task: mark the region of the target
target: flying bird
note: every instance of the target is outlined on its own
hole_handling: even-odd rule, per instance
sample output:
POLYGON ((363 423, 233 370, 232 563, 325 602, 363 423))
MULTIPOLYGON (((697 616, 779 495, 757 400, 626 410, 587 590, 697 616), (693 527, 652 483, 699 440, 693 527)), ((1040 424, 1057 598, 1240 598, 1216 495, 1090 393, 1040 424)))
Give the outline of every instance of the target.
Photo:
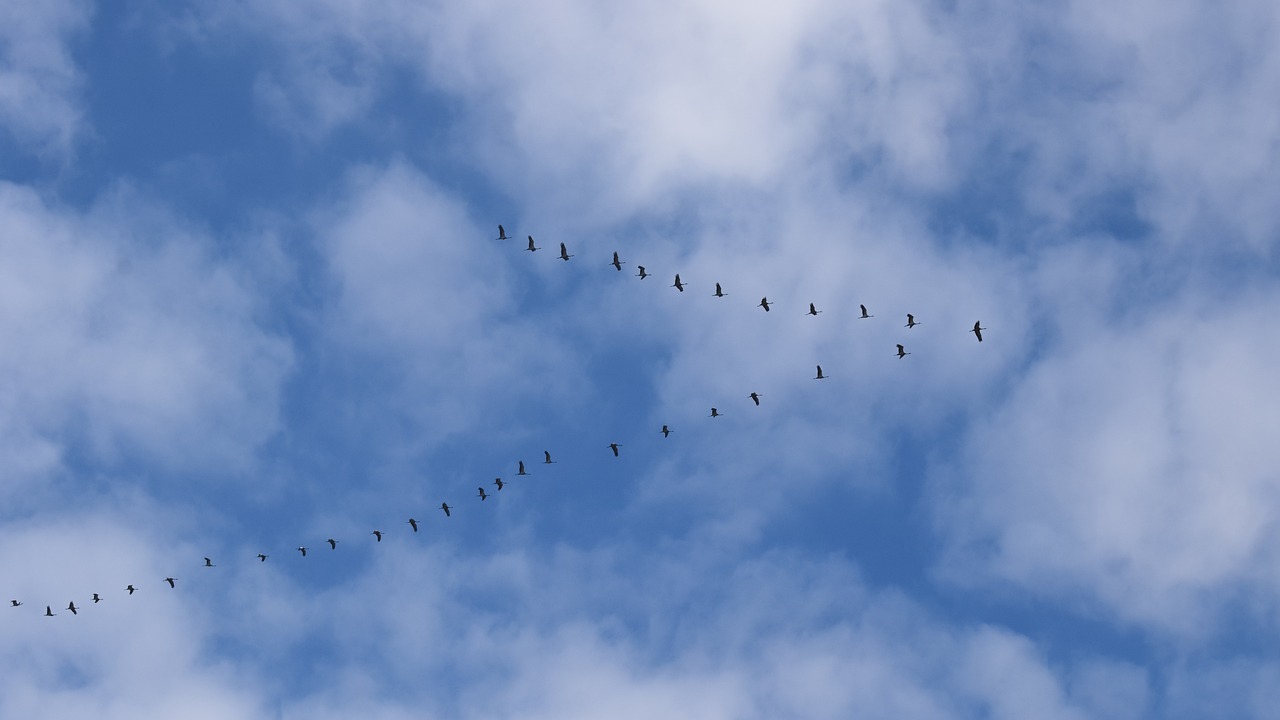
POLYGON ((69 603, 67 609, 74 615, 78 615, 77 609, 73 601, 69 603))
POLYGON ((609 445, 615 457, 619 457, 619 453, 620 443, 610 443, 609 445))
POLYGON ((716 417, 720 417, 721 415, 718 411, 716 407, 712 407, 710 417, 714 418, 716 417))
POLYGON ((441 508, 447 517, 451 517, 451 507, 447 505, 447 503, 442 502, 441 508))
POLYGON ((664 438, 668 437, 671 431, 668 426, 664 424, 660 432, 663 434, 664 438))
POLYGON ((410 524, 414 533, 418 532, 418 524, 415 518, 409 518, 406 524, 410 524))
POLYGON ((715 291, 714 296, 719 298, 727 295, 722 292, 721 285, 718 281, 715 285, 715 291))
POLYGON ((904 327, 908 328, 912 328, 920 323, 916 322, 912 314, 908 313, 907 316, 907 323, 904 327))
POLYGON ((129 595, 132 595, 135 591, 135 587, 131 584, 127 585, 126 589, 129 595))
POLYGON ((982 342, 982 336, 981 331, 987 328, 980 327, 980 321, 975 321, 974 325, 970 332, 973 332, 976 336, 978 342, 982 342))
POLYGON ((499 235, 497 239, 500 240, 507 240, 512 239, 506 235, 503 225, 499 224, 498 226, 499 230, 499 235))
POLYGON ((770 305, 766 297, 762 297, 762 299, 758 306, 763 308, 767 313, 770 309, 770 305))
POLYGON ((678 272, 675 276, 674 282, 672 287, 675 287, 678 291, 683 292, 684 288, 679 275, 678 272))
POLYGON ((171 588, 175 588, 175 579, 171 577, 166 577, 165 580, 170 586, 171 588))
POLYGON ((100 602, 101 600, 100 595, 97 593, 93 593, 92 598, 92 600, 95 604, 100 602))
POLYGON ((482 485, 478 489, 478 495, 482 502, 487 499, 488 495, 482 485))
POLYGON ((497 490, 501 491, 505 484, 500 477, 496 478, 493 484, 499 489, 497 490))
POLYGON ((859 305, 861 313, 860 319, 865 319, 875 317, 869 314, 867 309, 865 305, 861 304, 859 305))
POLYGON ((648 275, 644 266, 640 265, 641 266, 637 266, 638 270, 638 276, 642 279, 646 278, 648 275))
POLYGON ((749 396, 757 407, 761 404, 759 398, 762 396, 756 392, 752 392, 749 396))
POLYGON ((307 552, 308 548, 304 546, 299 546, 297 549, 305 559, 307 552))
POLYGON ((204 567, 214 567, 216 566, 212 563, 210 558, 206 557, 204 559, 204 567))
POLYGON ((814 379, 819 380, 823 379, 827 379, 829 376, 824 375, 821 366, 816 365, 817 373, 814 379))
POLYGON ((555 462, 551 458, 549 451, 544 450, 544 464, 554 464, 555 462))
POLYGON ((912 353, 906 352, 904 346, 901 344, 897 344, 897 357, 900 359, 912 353))
POLYGON ((370 533, 375 536, 377 542, 381 542, 383 533, 379 530, 375 530, 370 533))
POLYGON ((560 259, 565 261, 575 256, 568 253, 565 243, 561 242, 560 245, 560 259))
POLYGON ((528 244, 526 250, 531 252, 535 252, 541 248, 537 247, 533 238, 530 234, 528 237, 528 244))
POLYGON ((22 605, 23 605, 23 603, 15 599, 11 601, 11 607, 18 607, 22 605))
POLYGON ((331 546, 331 550, 336 550, 336 546, 337 542, 335 539, 330 538, 325 541, 331 546))
POLYGON ((260 561, 261 562, 265 562, 268 556, 267 554, 259 553, 257 556, 260 561))
POLYGON ((614 250, 613 255, 613 259, 611 264, 615 267, 616 270, 620 272, 622 263, 619 258, 618 252, 614 250))
POLYGON ((522 460, 518 462, 518 471, 517 475, 520 476, 528 475, 525 469, 525 466, 522 460))
POLYGON ((47 605, 46 610, 45 617, 52 617, 56 614, 52 612, 51 608, 52 607, 47 605))
POLYGON ((817 310, 814 303, 809 303, 809 309, 807 315, 815 316, 823 311, 817 310))

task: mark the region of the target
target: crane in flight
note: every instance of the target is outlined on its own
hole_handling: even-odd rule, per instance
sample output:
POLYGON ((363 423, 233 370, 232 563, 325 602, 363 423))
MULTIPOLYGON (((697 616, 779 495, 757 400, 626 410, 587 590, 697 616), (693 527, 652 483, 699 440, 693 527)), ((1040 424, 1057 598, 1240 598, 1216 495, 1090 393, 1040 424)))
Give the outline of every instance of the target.
POLYGON ((822 312, 816 309, 815 303, 809 303, 809 309, 807 314, 812 316, 816 316, 818 314, 822 312))
POLYGON ((668 426, 664 424, 660 432, 663 434, 664 438, 668 437, 671 431, 668 426))
POLYGON ((865 319, 875 317, 869 314, 867 308, 863 303, 859 305, 861 313, 860 319, 865 319))
POLYGON ((969 331, 976 335, 978 342, 982 342, 982 336, 981 331, 987 329, 980 326, 980 321, 975 321, 973 328, 969 331))
POLYGON ((71 601, 67 608, 73 615, 78 615, 77 609, 73 601, 71 601))
POLYGON ((521 459, 518 463, 518 470, 517 475, 520 476, 528 475, 529 473, 526 472, 524 463, 521 459))
POLYGON ((544 450, 544 464, 553 464, 557 461, 552 461, 549 451, 544 450))
POLYGON ((500 477, 496 478, 493 484, 499 489, 497 490, 501 491, 505 484, 500 477))
POLYGON ((678 273, 675 276, 674 282, 672 286, 676 288, 680 292, 684 292, 684 287, 682 282, 678 273))
POLYGON ((512 239, 506 235, 504 227, 502 224, 498 224, 499 233, 498 240, 507 240, 512 239))
POLYGON ((816 366, 817 373, 814 379, 819 380, 826 379, 830 376, 824 375, 824 374, 820 365, 816 366))
POLYGON ((535 252, 542 248, 536 247, 534 239, 531 234, 528 237, 528 244, 526 250, 530 252, 535 252))
POLYGON ((904 327, 909 329, 914 327, 919 324, 914 318, 913 314, 907 313, 907 323, 904 327))
POLYGON ((900 359, 912 353, 907 352, 902 344, 897 344, 897 357, 900 359))
POLYGON ((609 444, 609 448, 610 447, 615 457, 619 457, 619 449, 622 444, 614 442, 609 444))
POLYGON ((478 495, 482 502, 486 500, 488 496, 483 486, 479 486, 478 489, 478 495))
POLYGON ((718 281, 715 285, 715 291, 714 296, 719 298, 727 295, 722 292, 721 285, 718 281))
POLYGON ((763 308, 766 312, 770 312, 770 303, 768 302, 767 297, 762 297, 762 299, 758 305, 758 306, 763 308))
POLYGON ((164 581, 168 583, 170 585, 171 589, 176 587, 175 583, 175 579, 172 577, 167 577, 164 581))
POLYGON ((210 557, 205 557, 204 560, 204 567, 209 567, 207 568, 215 567, 215 566, 211 561, 210 557))
POLYGON ((441 508, 446 516, 447 517, 451 517, 451 507, 442 501, 441 508))
POLYGON ((640 265, 636 267, 638 268, 638 276, 642 279, 646 278, 648 275, 644 266, 640 265))
POLYGON ((11 607, 18 607, 24 604, 16 599, 12 599, 14 600, 11 600, 11 607))
POLYGON ((92 601, 96 604, 100 602, 101 602, 101 598, 99 594, 100 593, 93 593, 92 597, 92 601))
POLYGON ((715 406, 711 408, 711 413, 709 417, 715 418, 716 417, 721 417, 722 415, 715 406))
POLYGON ((620 261, 618 252, 614 251, 611 265, 615 267, 616 270, 620 272, 622 268, 621 269, 622 262, 620 261))
POLYGON ((381 542, 383 533, 379 530, 375 530, 370 533, 375 536, 377 542, 381 542))
POLYGON ((762 395, 757 392, 752 392, 749 396, 757 407, 761 404, 759 399, 762 395))
POLYGON ((268 556, 267 554, 260 553, 256 555, 260 561, 261 562, 265 562, 268 556))
POLYGON ((417 533, 419 529, 417 521, 413 518, 409 518, 407 522, 411 527, 413 532, 417 533))
POLYGON ((130 585, 127 585, 126 589, 129 595, 130 595, 134 594, 135 590, 135 588, 132 584, 128 584, 130 585))
POLYGON ((336 539, 330 538, 325 541, 330 544, 331 550, 336 550, 336 546, 337 542, 336 539))
POLYGON ((301 553, 301 556, 305 558, 307 553, 308 548, 304 546, 300 546, 296 549, 301 553))
POLYGON ((575 256, 568 253, 565 243, 561 242, 560 245, 560 259, 566 261, 575 256))

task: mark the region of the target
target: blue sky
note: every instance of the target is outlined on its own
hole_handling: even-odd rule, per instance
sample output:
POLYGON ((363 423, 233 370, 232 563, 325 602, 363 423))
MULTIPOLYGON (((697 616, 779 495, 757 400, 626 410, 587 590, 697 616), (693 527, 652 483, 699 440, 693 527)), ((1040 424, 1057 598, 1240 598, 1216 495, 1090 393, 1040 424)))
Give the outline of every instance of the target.
POLYGON ((1280 486, 1277 262, 1280 57, 1274 4, 1076 0, 1040 4, 915 2, 675 3, 312 1, 110 4, 0 3, 0 599, 23 602, 0 612, 0 715, 7 717, 1064 718, 1270 717, 1280 700, 1280 486))

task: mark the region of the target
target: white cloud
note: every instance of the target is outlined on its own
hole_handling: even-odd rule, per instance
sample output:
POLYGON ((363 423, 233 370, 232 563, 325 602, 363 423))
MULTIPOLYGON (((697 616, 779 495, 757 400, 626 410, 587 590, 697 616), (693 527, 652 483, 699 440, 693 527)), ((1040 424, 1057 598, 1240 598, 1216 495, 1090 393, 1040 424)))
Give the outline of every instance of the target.
POLYGON ((40 3, 0 2, 0 127, 9 132, 19 145, 61 159, 69 155, 74 142, 83 131, 79 95, 81 75, 72 56, 70 42, 86 29, 92 13, 91 3, 81 0, 52 0, 40 3))

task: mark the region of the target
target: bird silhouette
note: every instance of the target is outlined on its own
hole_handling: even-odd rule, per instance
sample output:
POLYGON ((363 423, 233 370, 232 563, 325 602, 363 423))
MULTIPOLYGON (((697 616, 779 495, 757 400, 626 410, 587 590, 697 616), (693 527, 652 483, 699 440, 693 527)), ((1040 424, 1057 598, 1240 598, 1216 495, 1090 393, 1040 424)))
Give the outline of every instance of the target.
POLYGON ((69 603, 67 609, 74 615, 78 615, 77 609, 73 601, 69 603))
POLYGON ((807 315, 815 316, 823 311, 817 310, 814 303, 809 303, 809 309, 807 315))
POLYGON ((260 561, 260 562, 264 562, 268 558, 268 554, 259 553, 257 556, 260 561))
POLYGON ((912 353, 906 352, 902 344, 897 344, 897 357, 900 359, 912 353))
POLYGON ((336 546, 337 542, 335 539, 330 538, 325 541, 331 546, 331 550, 336 550, 336 546))
POLYGON ((829 376, 824 375, 821 366, 816 365, 817 373, 814 379, 819 380, 823 379, 827 379, 829 376))
POLYGON ((383 533, 379 530, 375 530, 370 533, 375 536, 377 542, 381 542, 383 533))
POLYGON ((609 445, 615 457, 619 457, 619 449, 621 445, 618 443, 610 443, 609 445))
POLYGON ((722 291, 721 284, 717 282, 715 285, 715 291, 714 296, 719 298, 728 295, 722 291))
POLYGON ((549 451, 544 450, 544 464, 554 464, 555 461, 552 460, 549 451))
POLYGON ((566 261, 575 256, 568 253, 565 243, 561 242, 560 245, 560 259, 566 261))
POLYGON ((479 498, 483 501, 487 499, 488 495, 482 485, 478 489, 478 494, 479 498))
POLYGON ((210 558, 206 557, 204 559, 204 567, 214 567, 216 566, 212 563, 210 558))
POLYGON ((175 579, 171 577, 168 577, 163 580, 169 584, 171 588, 175 588, 176 587, 175 583, 175 579))
POLYGON ((767 313, 770 309, 770 305, 766 297, 763 297, 758 306, 763 308, 767 313))
POLYGON ((497 239, 500 240, 507 240, 512 239, 506 235, 503 225, 499 224, 498 226, 499 230, 499 235, 497 239))
POLYGON ((47 605, 46 610, 45 617, 52 617, 56 614, 52 612, 51 608, 52 607, 47 605))
POLYGON ((638 270, 638 276, 642 279, 646 278, 648 275, 644 266, 640 265, 641 266, 637 266, 638 270))
POLYGON ((22 605, 23 605, 23 603, 15 599, 11 601, 11 607, 18 607, 22 605))
POLYGON ((668 426, 664 424, 660 432, 663 434, 664 438, 668 437, 671 431, 668 426))
POLYGON ((907 323, 904 327, 908 328, 912 328, 919 324, 914 318, 913 314, 907 313, 907 323))
POLYGON ((759 398, 762 396, 756 392, 752 392, 749 396, 757 407, 761 404, 759 398))
POLYGON ((418 524, 415 518, 409 518, 406 524, 410 524, 414 533, 418 532, 418 524))
POLYGON ((611 264, 615 267, 616 270, 620 272, 622 263, 619 258, 618 252, 614 250, 613 255, 613 259, 611 264))
POLYGON ((859 305, 861 312, 860 319, 865 319, 875 317, 869 314, 866 306, 861 304, 859 305))
POLYGON ((296 549, 301 553, 301 556, 305 558, 307 553, 308 548, 304 546, 300 546, 296 549))
POLYGON ((101 600, 100 595, 97 593, 93 593, 92 598, 92 600, 95 604, 100 602, 101 600))
POLYGON ((525 466, 522 460, 518 462, 518 470, 517 475, 520 476, 528 475, 525 469, 525 466))
POLYGON ((127 585, 126 589, 129 595, 133 595, 135 591, 135 587, 131 584, 127 585))
POLYGON ((674 282, 672 287, 675 287, 678 291, 683 292, 684 288, 679 275, 678 272, 675 276, 674 282))
POLYGON ((712 407, 710 417, 714 418, 716 417, 720 417, 721 415, 718 411, 716 407, 712 407))
POLYGON ((970 332, 974 332, 979 343, 983 341, 981 331, 987 328, 980 327, 980 321, 975 321, 974 325, 970 332))
POLYGON ((505 484, 500 477, 496 478, 493 484, 499 489, 497 490, 501 491, 505 484))
POLYGON ((446 517, 451 517, 451 507, 446 504, 442 502, 441 507, 446 517))
POLYGON ((530 252, 535 252, 542 248, 536 247, 534 239, 530 234, 528 237, 528 244, 526 250, 530 252))

